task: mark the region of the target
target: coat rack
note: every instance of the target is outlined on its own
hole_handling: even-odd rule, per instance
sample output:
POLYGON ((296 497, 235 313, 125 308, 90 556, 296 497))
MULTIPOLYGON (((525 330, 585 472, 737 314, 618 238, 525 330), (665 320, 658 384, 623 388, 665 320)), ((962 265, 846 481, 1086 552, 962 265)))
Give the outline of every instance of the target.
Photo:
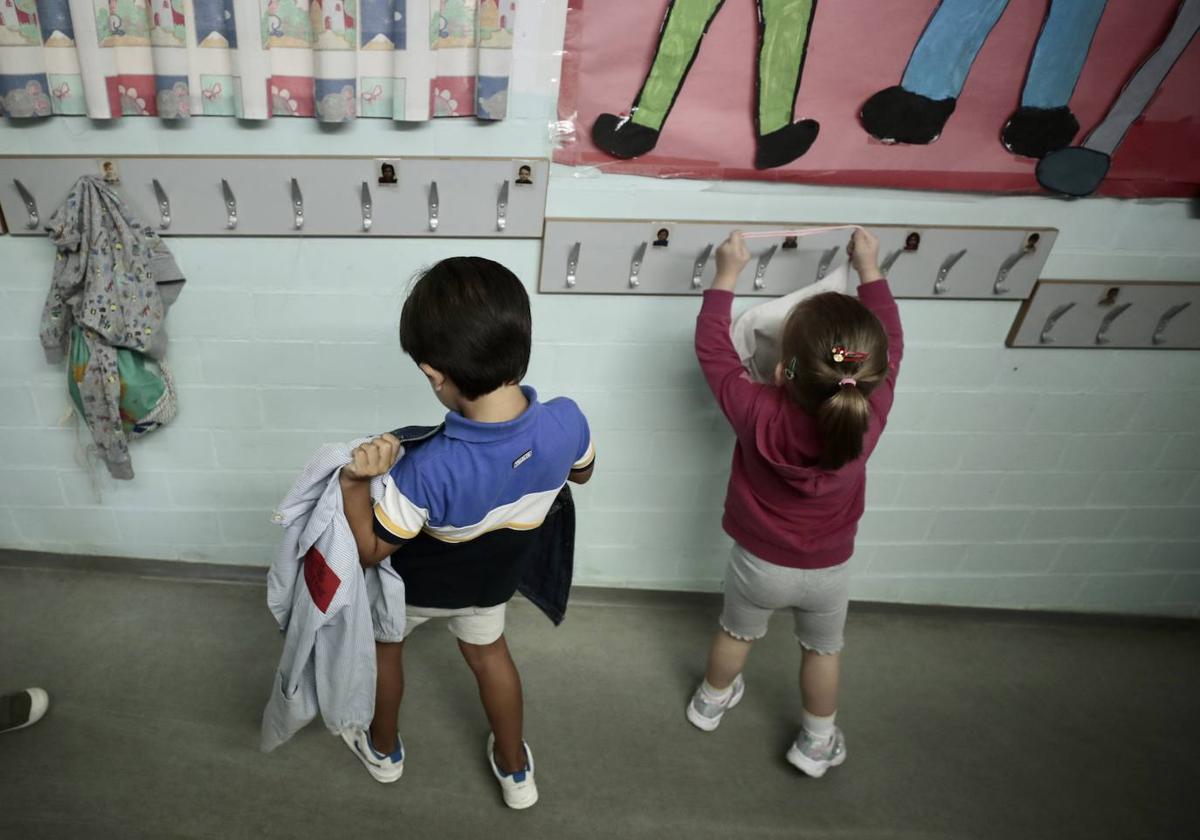
MULTIPOLYGON (((825 226, 829 223, 775 223, 640 221, 554 218, 546 220, 540 286, 542 293, 586 294, 695 295, 710 284, 715 271, 714 250, 733 228, 747 232, 825 226)), ((1028 296, 1038 278, 1058 233, 1051 228, 981 228, 975 227, 871 225, 881 244, 881 265, 897 297, 1019 300, 1028 296)), ((848 230, 837 230, 788 241, 782 237, 751 240, 752 260, 743 277, 739 295, 780 296, 817 281, 847 260, 848 230)))
POLYGON ((1200 349, 1200 283, 1169 283, 1049 280, 1039 282, 1032 295, 1022 306, 1006 342, 1008 347, 1064 348, 1200 349))
POLYGON ((114 188, 144 220, 167 236, 297 236, 538 238, 542 230, 549 166, 546 159, 457 158, 267 157, 0 157, 0 205, 13 235, 44 235, 47 222, 80 175, 108 176, 114 188))

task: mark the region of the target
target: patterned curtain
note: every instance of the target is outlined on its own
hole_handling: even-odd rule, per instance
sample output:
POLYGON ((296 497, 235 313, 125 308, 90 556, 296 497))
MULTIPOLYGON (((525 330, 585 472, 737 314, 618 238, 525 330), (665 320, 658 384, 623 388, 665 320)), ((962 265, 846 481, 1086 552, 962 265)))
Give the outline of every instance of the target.
POLYGON ((505 117, 516 0, 0 0, 0 113, 16 118, 74 114, 102 119, 134 114, 171 119, 208 115, 257 120, 275 116, 315 117, 325 122, 340 122, 363 116, 419 122, 437 116, 505 117))

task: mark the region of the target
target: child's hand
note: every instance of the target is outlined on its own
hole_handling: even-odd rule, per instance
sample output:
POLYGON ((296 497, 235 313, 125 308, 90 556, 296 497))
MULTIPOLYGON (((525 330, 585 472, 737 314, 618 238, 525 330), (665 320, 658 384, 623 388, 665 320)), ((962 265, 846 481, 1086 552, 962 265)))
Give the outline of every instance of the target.
POLYGON ((353 452, 351 462, 343 467, 341 475, 346 478, 354 480, 367 480, 388 472, 398 457, 401 449, 401 442, 393 435, 389 433, 377 437, 357 447, 353 452))
POLYGON ((878 260, 879 254, 879 240, 871 232, 858 228, 853 234, 850 242, 847 248, 851 259, 851 263, 863 282, 869 282, 883 278, 879 266, 878 260))
POLYGON ((735 288, 738 277, 740 273, 750 261, 751 257, 741 231, 733 231, 717 250, 716 259, 717 270, 713 288, 731 291, 735 288))

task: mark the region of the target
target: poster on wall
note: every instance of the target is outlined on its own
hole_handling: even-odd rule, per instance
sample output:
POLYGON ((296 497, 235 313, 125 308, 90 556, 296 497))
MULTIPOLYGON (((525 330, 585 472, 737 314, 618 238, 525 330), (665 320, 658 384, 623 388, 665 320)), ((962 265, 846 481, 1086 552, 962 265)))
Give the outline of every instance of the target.
POLYGON ((560 163, 649 176, 755 180, 941 190, 1123 196, 1192 196, 1200 192, 1200 38, 1200 0, 680 0, 570 0, 558 117, 576 128, 555 155, 560 163))

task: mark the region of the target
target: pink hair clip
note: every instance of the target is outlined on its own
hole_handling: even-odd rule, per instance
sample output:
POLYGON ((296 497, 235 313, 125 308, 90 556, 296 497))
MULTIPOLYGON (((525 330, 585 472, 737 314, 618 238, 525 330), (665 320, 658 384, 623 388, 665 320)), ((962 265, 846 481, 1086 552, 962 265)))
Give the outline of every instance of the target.
POLYGON ((852 386, 856 386, 857 382, 855 378, 847 377, 839 380, 839 387, 852 386))
POLYGON ((856 362, 862 362, 869 359, 869 353, 854 351, 849 351, 844 347, 839 345, 832 348, 833 360, 837 363, 841 363, 845 361, 856 362))

